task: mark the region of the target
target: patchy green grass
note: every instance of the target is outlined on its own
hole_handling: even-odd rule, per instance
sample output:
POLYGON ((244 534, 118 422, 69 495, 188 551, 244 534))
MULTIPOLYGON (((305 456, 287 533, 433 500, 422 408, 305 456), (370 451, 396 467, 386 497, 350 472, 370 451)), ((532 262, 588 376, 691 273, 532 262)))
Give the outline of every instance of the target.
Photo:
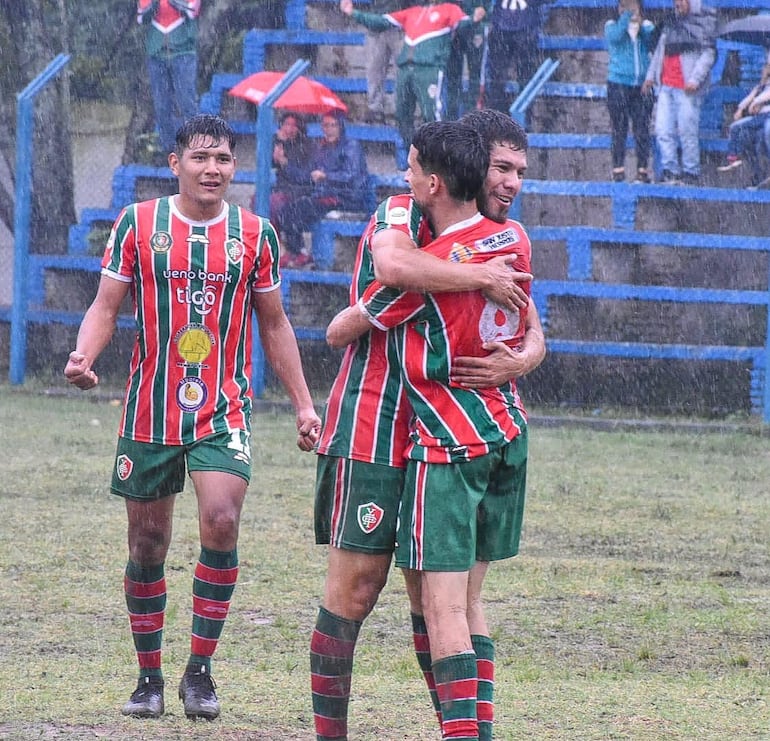
MULTIPOLYGON (((489 619, 497 645, 497 740, 626 739, 630 741, 770 738, 767 703, 770 654, 770 532, 770 455, 763 437, 730 431, 708 433, 637 431, 601 432, 583 428, 540 427, 532 425, 528 507, 520 557, 491 567, 485 590, 489 619)), ((257 414, 254 425, 254 475, 243 518, 240 547, 241 576, 214 668, 223 707, 222 718, 210 724, 187 722, 174 691, 189 648, 191 573, 198 549, 195 501, 190 489, 179 498, 167 571, 169 598, 164 659, 167 681, 167 714, 157 722, 122 718, 118 710, 134 686, 136 671, 121 586, 126 554, 123 503, 107 492, 120 407, 82 395, 59 397, 22 393, 0 385, 0 642, 4 671, 0 672, 0 738, 222 739, 313 740, 308 677, 308 644, 323 584, 325 550, 312 544, 313 457, 294 448, 293 420, 289 414, 257 414)), ((407 601, 396 573, 364 627, 358 647, 351 707, 351 739, 358 741, 430 740, 440 738, 412 652, 407 601)))

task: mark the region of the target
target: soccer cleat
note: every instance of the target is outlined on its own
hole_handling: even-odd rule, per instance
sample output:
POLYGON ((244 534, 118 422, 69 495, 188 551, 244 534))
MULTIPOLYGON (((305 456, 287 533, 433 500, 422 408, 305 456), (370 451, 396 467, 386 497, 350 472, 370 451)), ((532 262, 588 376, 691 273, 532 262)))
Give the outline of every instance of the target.
POLYGON ((135 690, 128 701, 123 707, 121 711, 123 715, 141 718, 160 718, 164 712, 164 680, 158 676, 147 676, 139 679, 135 690))
POLYGON ((204 667, 200 667, 199 671, 186 670, 180 683, 179 690, 179 698, 183 701, 185 714, 190 719, 204 718, 208 720, 214 720, 220 713, 220 706, 215 692, 216 684, 204 667))
POLYGON ((722 165, 717 167, 717 171, 722 172, 727 172, 731 170, 735 169, 741 166, 743 162, 739 157, 732 155, 728 155, 726 162, 722 165))

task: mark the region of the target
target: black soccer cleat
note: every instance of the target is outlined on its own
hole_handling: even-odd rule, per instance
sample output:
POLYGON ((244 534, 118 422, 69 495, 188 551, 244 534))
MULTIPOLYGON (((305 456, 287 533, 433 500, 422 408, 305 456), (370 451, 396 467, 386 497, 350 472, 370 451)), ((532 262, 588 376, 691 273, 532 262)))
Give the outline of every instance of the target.
POLYGON ((121 711, 123 715, 141 718, 160 718, 164 712, 164 680, 158 676, 147 676, 139 679, 135 690, 128 701, 123 707, 121 711))
POLYGON ((204 667, 200 667, 199 671, 186 670, 181 680, 179 688, 179 698, 183 701, 185 714, 190 719, 195 720, 199 718, 203 718, 210 721, 216 718, 220 713, 220 706, 215 692, 216 684, 204 667))

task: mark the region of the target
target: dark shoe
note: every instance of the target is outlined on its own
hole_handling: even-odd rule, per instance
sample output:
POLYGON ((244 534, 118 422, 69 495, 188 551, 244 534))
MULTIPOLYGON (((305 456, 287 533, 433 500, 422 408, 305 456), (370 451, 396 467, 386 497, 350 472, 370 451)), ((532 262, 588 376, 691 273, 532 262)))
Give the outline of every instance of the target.
POLYGON ((680 185, 681 181, 679 176, 668 170, 664 170, 662 174, 663 182, 664 184, 673 185, 680 185))
POLYGON ((199 671, 185 671, 179 686, 179 698, 183 701, 185 714, 190 719, 204 718, 208 720, 214 720, 220 713, 220 706, 215 691, 216 686, 213 680, 203 666, 199 671))
POLYGON ((642 184, 650 184, 651 180, 649 172, 646 168, 639 168, 635 179, 633 183, 642 184))
POLYGON ((722 172, 727 172, 737 168, 741 166, 743 162, 738 156, 734 155, 728 155, 725 164, 717 167, 717 171, 722 172))
POLYGON ((139 718, 160 718, 164 712, 164 680, 157 676, 148 676, 139 679, 136 690, 132 694, 129 700, 122 708, 122 714, 139 718))
POLYGON ((699 185, 699 176, 691 173, 683 173, 681 177, 681 181, 683 185, 694 186, 699 185))
POLYGON ((621 167, 619 168, 613 168, 612 173, 612 178, 614 182, 623 182, 625 179, 625 169, 621 167))

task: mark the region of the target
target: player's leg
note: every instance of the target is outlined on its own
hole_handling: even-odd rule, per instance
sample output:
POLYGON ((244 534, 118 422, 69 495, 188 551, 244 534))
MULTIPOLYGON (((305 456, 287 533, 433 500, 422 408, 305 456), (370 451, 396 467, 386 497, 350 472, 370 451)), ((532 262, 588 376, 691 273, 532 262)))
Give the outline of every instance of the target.
POLYGON ((494 668, 495 650, 494 643, 490 636, 484 613, 481 597, 483 581, 488 569, 488 562, 476 562, 470 571, 468 583, 467 616, 472 645, 476 658, 478 683, 477 688, 477 716, 480 741, 491 741, 494 719, 494 668))
POLYGON ((193 608, 190 653, 179 690, 179 697, 183 700, 186 715, 191 718, 203 717, 210 720, 218 716, 220 709, 211 674, 211 661, 224 627, 238 575, 238 557, 237 548, 240 518, 250 474, 250 453, 247 433, 237 431, 230 434, 215 435, 198 442, 188 451, 188 466, 197 497, 200 541, 200 555, 194 571, 192 588, 193 608))
POLYGON ((120 438, 118 445, 111 487, 113 493, 126 498, 128 557, 124 578, 124 592, 139 669, 139 678, 136 689, 122 709, 122 714, 140 717, 157 718, 164 713, 164 683, 162 671, 162 642, 167 598, 164 565, 171 538, 175 494, 183 489, 184 481, 184 462, 181 450, 165 446, 140 443, 120 438))
POLYGON ((311 639, 310 655, 312 699, 316 732, 318 740, 346 738, 349 699, 355 648, 361 624, 374 606, 386 582, 394 545, 396 521, 403 477, 402 470, 387 466, 363 463, 333 456, 319 455, 317 463, 315 514, 316 543, 330 545, 323 601, 311 639))

